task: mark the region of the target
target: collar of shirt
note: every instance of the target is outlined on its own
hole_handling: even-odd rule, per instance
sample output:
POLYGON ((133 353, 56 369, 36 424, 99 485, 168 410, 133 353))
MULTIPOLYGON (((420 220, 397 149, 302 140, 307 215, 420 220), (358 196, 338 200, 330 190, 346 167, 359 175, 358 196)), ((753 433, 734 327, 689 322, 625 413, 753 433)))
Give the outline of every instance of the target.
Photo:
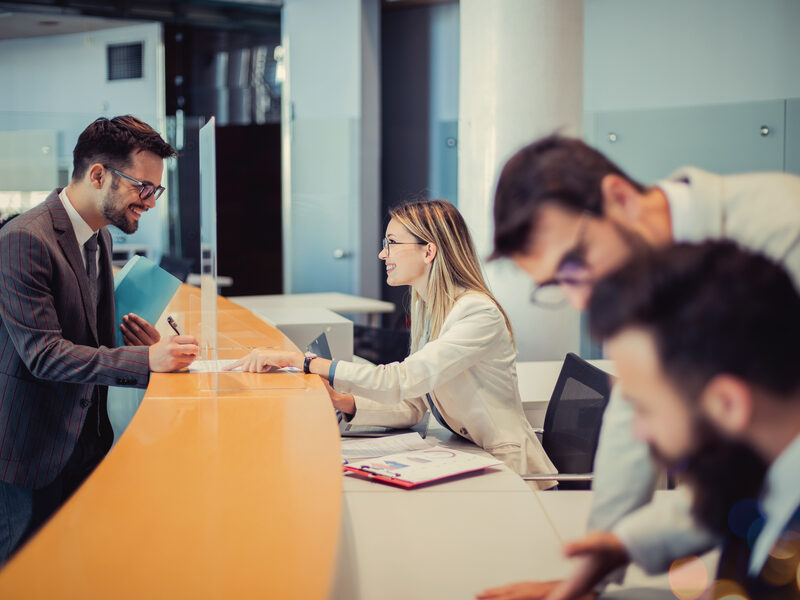
POLYGON ((67 196, 66 191, 66 187, 59 193, 59 197, 67 213, 72 225, 79 247, 82 249, 84 244, 96 233, 86 222, 76 210, 67 196))
POLYGON ((683 167, 656 184, 666 193, 670 208, 673 231, 673 237, 676 242, 699 242, 711 239, 719 239, 725 237, 724 208, 724 180, 721 176, 693 167, 683 167))
POLYGON ((748 571, 751 576, 758 576, 772 548, 779 538, 781 533, 800 504, 800 487, 797 480, 797 474, 800 470, 800 435, 798 435, 773 463, 768 469, 761 501, 762 508, 766 518, 765 524, 753 547, 748 571))
POLYGON ((693 226, 696 216, 692 208, 691 198, 689 186, 685 181, 667 180, 662 180, 655 184, 666 196, 670 212, 673 236, 675 242, 693 241, 693 226))

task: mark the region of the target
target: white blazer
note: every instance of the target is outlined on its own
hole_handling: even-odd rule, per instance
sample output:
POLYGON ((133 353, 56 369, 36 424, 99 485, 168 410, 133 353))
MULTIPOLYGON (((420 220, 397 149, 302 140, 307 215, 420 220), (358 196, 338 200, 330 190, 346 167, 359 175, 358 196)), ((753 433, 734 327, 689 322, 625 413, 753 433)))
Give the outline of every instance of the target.
MULTIPOLYGON (((378 425, 402 428, 419 423, 428 408, 427 393, 451 429, 485 449, 518 473, 556 473, 555 469, 525 416, 520 398, 516 368, 516 352, 502 313, 486 295, 468 291, 457 300, 444 322, 439 337, 426 343, 402 362, 373 366, 340 361, 336 365, 332 384, 337 391, 355 395, 356 411, 352 423, 362 425, 378 425)), ((551 487, 556 482, 548 481, 542 487, 551 487)))

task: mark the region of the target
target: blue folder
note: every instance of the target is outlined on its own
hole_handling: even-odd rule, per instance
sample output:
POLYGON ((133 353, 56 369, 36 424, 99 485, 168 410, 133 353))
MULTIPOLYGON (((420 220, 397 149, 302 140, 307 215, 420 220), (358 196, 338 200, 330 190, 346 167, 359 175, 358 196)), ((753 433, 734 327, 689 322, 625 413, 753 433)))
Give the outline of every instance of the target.
POLYGON ((135 313, 150 323, 154 325, 166 308, 181 284, 181 281, 145 257, 138 255, 129 260, 126 264, 117 274, 114 281, 117 345, 121 346, 125 344, 119 327, 122 322, 122 317, 129 313, 135 313))

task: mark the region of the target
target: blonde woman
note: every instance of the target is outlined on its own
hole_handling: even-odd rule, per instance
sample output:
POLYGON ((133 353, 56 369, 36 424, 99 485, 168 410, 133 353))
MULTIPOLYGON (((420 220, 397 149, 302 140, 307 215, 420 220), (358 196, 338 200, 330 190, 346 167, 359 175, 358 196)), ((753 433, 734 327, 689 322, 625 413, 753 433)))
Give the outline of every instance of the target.
MULTIPOLYGON (((483 278, 471 237, 462 216, 453 205, 441 199, 409 202, 392 210, 379 258, 385 262, 388 285, 411 287, 411 354, 404 361, 375 366, 306 356, 301 353, 258 348, 233 365, 256 372, 271 366, 291 366, 320 375, 329 381, 333 405, 355 424, 404 428, 418 423, 428 409, 448 429, 482 447, 518 473, 552 473, 556 472, 524 414, 518 389, 515 348, 508 318, 489 290, 483 278)), ((552 487, 556 482, 543 482, 542 487, 552 487)))

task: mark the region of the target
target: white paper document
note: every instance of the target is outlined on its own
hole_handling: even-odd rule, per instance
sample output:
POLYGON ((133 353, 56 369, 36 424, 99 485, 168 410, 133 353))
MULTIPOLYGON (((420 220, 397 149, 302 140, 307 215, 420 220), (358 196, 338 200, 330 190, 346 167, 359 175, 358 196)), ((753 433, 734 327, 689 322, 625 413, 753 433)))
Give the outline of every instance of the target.
POLYGON ((432 446, 422 438, 418 432, 372 438, 357 438, 343 439, 341 445, 343 459, 378 457, 401 452, 430 448, 432 446))
MULTIPOLYGON (((194 373, 207 373, 222 372, 225 367, 237 361, 235 360, 197 360, 189 365, 189 372, 194 373)), ((233 372, 241 372, 241 368, 237 367, 233 372)))
MULTIPOLYGON (((189 368, 189 372, 194 373, 242 372, 241 366, 230 371, 224 371, 225 367, 235 363, 237 359, 219 360, 197 360, 190 364, 189 368)), ((284 367, 282 368, 272 367, 268 370, 262 372, 269 373, 296 373, 300 371, 292 367, 284 367)))

